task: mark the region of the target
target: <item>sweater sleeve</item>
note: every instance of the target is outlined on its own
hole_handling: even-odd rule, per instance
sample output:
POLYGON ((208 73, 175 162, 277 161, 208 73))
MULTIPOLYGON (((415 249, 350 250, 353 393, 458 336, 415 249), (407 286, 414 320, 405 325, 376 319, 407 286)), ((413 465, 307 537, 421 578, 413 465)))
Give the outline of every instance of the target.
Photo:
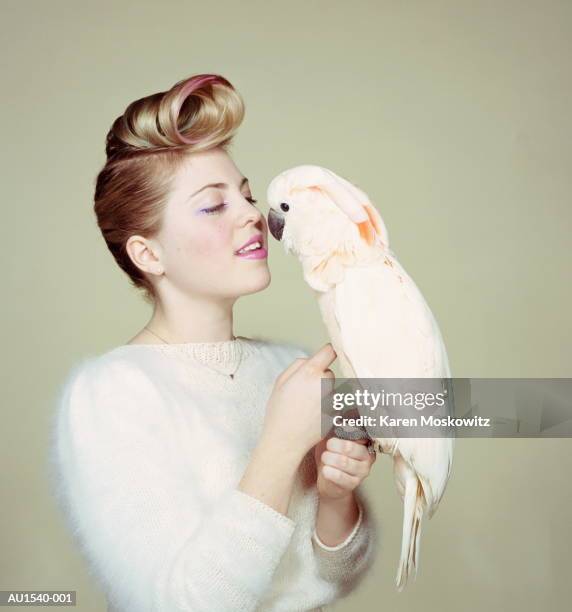
POLYGON ((328 546, 321 541, 314 527, 312 538, 312 543, 316 557, 319 573, 322 578, 337 585, 338 589, 337 597, 342 597, 356 588, 373 564, 375 560, 378 542, 377 530, 368 501, 361 492, 355 491, 359 512, 359 516, 353 529, 343 542, 335 546, 328 546))
POLYGON ((95 359, 85 363, 70 376, 60 395, 52 432, 51 456, 52 486, 76 541, 89 563, 93 575, 107 594, 108 603, 123 611, 253 611, 270 585, 273 575, 290 542, 296 523, 259 500, 235 488, 225 491, 211 505, 198 495, 190 473, 166 440, 175 435, 173 423, 163 414, 168 408, 168 399, 143 369, 132 363, 119 361, 101 365, 95 359))
MULTIPOLYGON (((371 568, 375 560, 378 544, 378 531, 366 496, 357 489, 355 493, 359 511, 358 519, 353 529, 343 542, 333 547, 328 546, 319 539, 315 527, 312 536, 312 542, 319 574, 323 579, 336 585, 338 591, 336 597, 342 597, 355 589, 371 568)), ((302 357, 308 358, 312 355, 309 350, 299 345, 290 345, 291 358, 302 357)), ((306 472, 313 472, 312 480, 316 478, 313 451, 306 456, 303 468, 306 472)))

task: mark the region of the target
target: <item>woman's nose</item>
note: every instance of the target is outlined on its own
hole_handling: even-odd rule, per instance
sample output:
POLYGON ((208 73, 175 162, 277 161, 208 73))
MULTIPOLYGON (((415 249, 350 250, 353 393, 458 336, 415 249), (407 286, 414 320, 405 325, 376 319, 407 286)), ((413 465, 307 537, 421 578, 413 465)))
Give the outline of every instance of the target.
POLYGON ((257 223, 261 221, 264 217, 261 211, 253 204, 244 199, 243 203, 244 209, 241 219, 243 223, 252 222, 257 223))

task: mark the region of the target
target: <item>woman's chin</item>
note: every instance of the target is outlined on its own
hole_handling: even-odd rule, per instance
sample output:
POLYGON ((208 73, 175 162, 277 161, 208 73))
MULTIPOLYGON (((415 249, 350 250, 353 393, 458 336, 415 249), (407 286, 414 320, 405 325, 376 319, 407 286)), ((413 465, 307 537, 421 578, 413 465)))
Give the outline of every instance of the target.
POLYGON ((271 278, 269 267, 266 267, 256 272, 252 271, 247 280, 246 277, 242 289, 241 294, 245 295, 255 293, 264 290, 270 284, 271 278))

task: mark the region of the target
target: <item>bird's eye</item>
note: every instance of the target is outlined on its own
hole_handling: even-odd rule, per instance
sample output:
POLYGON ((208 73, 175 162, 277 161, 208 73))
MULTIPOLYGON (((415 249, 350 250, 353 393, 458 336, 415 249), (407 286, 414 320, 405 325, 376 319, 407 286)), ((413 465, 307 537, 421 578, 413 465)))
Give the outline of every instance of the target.
POLYGON ((283 202, 280 205, 281 210, 285 212, 287 212, 289 209, 289 205, 287 203, 283 202))

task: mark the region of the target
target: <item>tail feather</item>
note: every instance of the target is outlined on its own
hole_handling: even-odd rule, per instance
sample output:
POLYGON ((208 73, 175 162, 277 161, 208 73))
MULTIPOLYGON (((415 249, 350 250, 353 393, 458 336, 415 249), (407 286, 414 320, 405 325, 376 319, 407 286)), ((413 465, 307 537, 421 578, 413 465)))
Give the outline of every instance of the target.
POLYGON ((416 477, 409 477, 406 482, 403 500, 404 506, 402 541, 401 555, 396 578, 396 585, 399 592, 401 592, 407 583, 409 576, 413 574, 416 578, 419 564, 419 551, 420 545, 421 525, 424 511, 423 506, 423 492, 421 484, 416 477))

